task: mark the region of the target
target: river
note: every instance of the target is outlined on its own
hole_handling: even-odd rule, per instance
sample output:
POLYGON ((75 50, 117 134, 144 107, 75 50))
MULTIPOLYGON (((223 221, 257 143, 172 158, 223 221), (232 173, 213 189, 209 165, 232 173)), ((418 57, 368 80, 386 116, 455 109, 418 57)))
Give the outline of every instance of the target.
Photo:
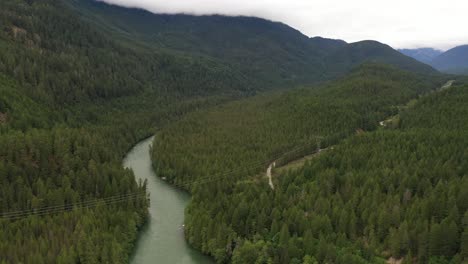
POLYGON ((155 175, 151 163, 149 150, 153 139, 153 136, 137 144, 126 156, 123 162, 123 166, 133 170, 137 180, 142 179, 148 179, 148 191, 150 195, 151 204, 149 208, 150 215, 147 223, 140 233, 130 263, 139 264, 153 263, 164 264, 172 264, 213 263, 212 259, 202 254, 189 246, 185 240, 182 226, 184 221, 184 210, 190 199, 189 194, 174 187, 164 181, 155 175))

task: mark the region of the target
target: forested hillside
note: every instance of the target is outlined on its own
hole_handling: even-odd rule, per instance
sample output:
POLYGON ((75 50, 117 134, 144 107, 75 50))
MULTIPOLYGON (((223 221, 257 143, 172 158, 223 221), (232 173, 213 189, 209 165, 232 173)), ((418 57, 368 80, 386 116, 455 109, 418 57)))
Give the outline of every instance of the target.
POLYGON ((225 100, 224 95, 234 96, 248 92, 249 87, 242 76, 229 68, 209 59, 192 58, 163 52, 152 52, 125 45, 79 18, 60 1, 33 1, 9 0, 0 3, 0 235, 0 263, 126 263, 139 229, 146 220, 148 202, 144 183, 137 183, 132 172, 122 168, 121 159, 125 152, 139 140, 154 133, 155 128, 188 111, 225 100), (215 98, 216 93, 224 96, 215 98))
POLYGON ((155 91, 166 94, 203 95, 210 93, 249 89, 249 85, 242 75, 214 60, 175 55, 161 50, 147 50, 122 44, 92 25, 84 22, 61 1, 38 1, 30 2, 19 0, 2 1, 0 40, 1 51, 0 56, 0 71, 9 75, 19 82, 23 92, 35 99, 50 103, 64 104, 99 98, 112 98, 139 94, 144 91, 155 91))
MULTIPOLYGON (((280 175, 277 190, 267 201, 274 200, 273 208, 288 208, 276 220, 280 223, 286 223, 281 230, 285 234, 301 237, 313 245, 310 249, 319 262, 332 261, 343 263, 364 262, 353 258, 345 251, 336 250, 336 246, 351 240, 353 246, 361 249, 364 254, 377 254, 386 258, 403 259, 408 263, 465 263, 468 259, 468 212, 467 137, 466 133, 468 86, 460 86, 447 91, 433 94, 423 99, 407 112, 403 113, 400 129, 367 133, 352 137, 309 163, 301 169, 280 175), (312 229, 312 234, 303 231, 308 227, 312 229), (303 224, 311 221, 310 226, 303 224)), ((284 250, 283 259, 300 256, 301 242, 292 238, 278 248, 284 250)), ((245 251, 250 247, 259 249, 262 242, 258 241, 253 245, 247 243, 237 256, 241 261, 246 259, 245 251)), ((247 189, 244 193, 246 200, 255 199, 247 189)))
POLYGON ((315 83, 331 79, 343 75, 356 66, 367 61, 386 63, 412 71, 427 73, 436 73, 431 67, 403 55, 386 45, 373 41, 348 44, 341 40, 335 40, 316 37, 311 39, 298 31, 284 24, 263 19, 251 17, 203 16, 155 14, 142 10, 124 8, 90 0, 81 1, 71 0, 69 1, 76 10, 99 26, 124 39, 139 40, 143 45, 168 49, 190 54, 197 54, 221 60, 228 63, 248 77, 251 84, 258 89, 268 90, 296 85, 315 83))
POLYGON ((441 85, 443 81, 436 77, 420 76, 406 72, 387 66, 375 64, 366 64, 354 70, 349 76, 318 88, 304 89, 261 95, 223 105, 211 110, 200 111, 192 114, 180 122, 169 125, 162 133, 158 134, 155 140, 155 153, 166 153, 157 158, 157 167, 169 180, 176 176, 176 183, 186 177, 196 178, 233 170, 242 167, 243 162, 254 161, 265 161, 297 146, 313 143, 320 137, 324 147, 359 130, 373 130, 378 126, 378 122, 398 112, 398 106, 441 85), (197 153, 196 157, 185 153, 197 153))
POLYGON ((457 74, 468 74, 468 45, 461 45, 463 46, 458 46, 451 49, 443 53, 432 60, 430 64, 437 69, 443 72, 447 72, 457 74))
MULTIPOLYGON (((187 211, 187 237, 191 244, 221 261, 248 263, 255 259, 270 259, 275 263, 315 258, 339 262, 343 259, 376 260, 378 256, 405 256, 408 252, 388 246, 390 239, 400 234, 400 222, 392 222, 393 235, 381 234, 372 246, 368 246, 363 225, 368 219, 356 212, 357 225, 354 233, 338 232, 324 200, 335 188, 324 194, 317 213, 293 206, 287 202, 302 196, 297 187, 286 188, 300 172, 292 172, 275 180, 279 190, 272 192, 263 178, 254 176, 264 168, 263 163, 298 146, 308 145, 304 152, 315 150, 318 139, 323 147, 339 144, 341 140, 356 133, 375 130, 379 121, 398 112, 398 106, 441 85, 445 80, 432 69, 399 54, 387 46, 374 42, 348 44, 342 41, 307 37, 286 25, 253 18, 200 17, 155 15, 142 11, 112 7, 92 1, 56 0, 1 0, 0 9, 0 263, 127 263, 139 230, 147 217, 148 200, 144 182, 136 182, 133 172, 122 168, 121 158, 133 144, 167 126, 156 138, 153 154, 155 168, 170 181, 192 191, 194 201, 187 211), (316 88, 264 94, 241 100, 245 96, 280 87, 284 88, 329 80, 338 76, 342 78, 316 88), (365 61, 385 62, 414 73, 387 66, 369 64, 350 70, 365 61), (219 104, 238 99, 223 106, 219 104), (181 122, 173 122, 187 115, 181 122)), ((436 256, 452 257, 456 253, 465 254, 466 242, 461 243, 463 189, 453 173, 467 170, 459 157, 454 160, 430 161, 432 165, 462 164, 453 171, 431 176, 430 185, 442 176, 451 189, 446 203, 452 205, 455 198, 459 215, 455 216, 455 210, 427 222, 428 235, 438 225, 436 234, 450 234, 459 239, 449 247, 423 254, 413 249, 411 253, 421 259, 436 256)), ((418 122, 409 115, 403 115, 401 124, 404 129, 418 122)), ((452 124, 453 131, 444 140, 449 141, 467 126, 456 127, 452 124)), ((401 211, 401 221, 407 220, 407 227, 414 227, 414 222, 401 211)), ((306 178, 303 186, 314 185, 314 178, 306 178)), ((452 118, 440 116, 440 125, 452 118)), ((463 109, 452 117, 462 119, 463 109)), ((422 102, 418 114, 426 111, 422 102)), ((397 187, 390 194, 396 197, 397 187)))
MULTIPOLYGON (((442 80, 412 74, 385 66, 370 64, 355 70, 350 76, 316 89, 306 89, 268 96, 264 95, 231 103, 214 109, 191 114, 179 122, 169 126, 156 136, 153 149, 153 164, 159 175, 192 192, 194 198, 187 211, 186 235, 192 245, 214 256, 219 263, 229 260, 235 263, 303 263, 325 262, 346 263, 381 263, 383 258, 408 256, 408 246, 401 245, 397 252, 390 242, 403 227, 413 232, 411 239, 421 234, 410 228, 427 219, 429 229, 433 210, 425 209, 428 215, 407 215, 403 202, 397 199, 401 191, 399 186, 388 187, 386 183, 396 184, 414 171, 410 168, 414 158, 406 157, 413 153, 394 145, 388 146, 388 160, 386 153, 386 140, 392 144, 400 139, 400 132, 366 132, 376 130, 379 121, 398 112, 398 106, 403 105, 411 99, 440 87, 442 80), (321 148, 330 147, 323 155, 309 172, 306 168, 274 178, 275 190, 271 190, 265 177, 259 176, 271 160, 299 146, 308 146, 308 154, 316 149, 317 138, 321 143, 321 148), (356 153, 339 156, 342 150, 353 151, 350 145, 367 142, 356 148, 356 153), (340 143, 346 136, 352 139, 340 143), (370 175, 365 169, 376 172, 370 175), (357 151, 369 151, 366 155, 357 151), (392 154, 401 150, 404 154, 392 154), (373 198, 365 200, 363 195, 373 198), (366 163, 375 159, 375 163, 366 163)), ((421 263, 433 256, 453 257, 459 250, 459 243, 452 243, 452 248, 442 253, 412 250, 411 254, 421 263)), ((458 186, 462 179, 463 165, 459 156, 447 167, 462 166, 446 180, 458 188, 453 195, 461 200, 464 194, 458 186)), ((413 131, 401 136, 402 143, 420 139, 421 149, 443 133, 425 138, 423 133, 413 131)), ((456 222, 461 223, 465 210, 462 205, 457 210, 456 222)), ((433 168, 432 173, 434 189, 440 176, 433 168)), ((462 156, 465 148, 455 143, 446 148, 458 146, 462 156)), ((446 156, 440 158, 442 163, 451 157, 448 151, 446 156)), ((411 189, 405 195, 413 197, 416 193, 411 189)), ((459 225, 454 236, 460 238, 459 225)), ((430 152, 440 146, 428 146, 430 152)), ((444 217, 432 223, 442 224, 444 217)), ((423 203, 431 202, 424 195, 423 203)), ((452 142, 448 135, 445 142, 452 142)), ((439 164, 431 159, 432 165, 439 164)))
POLYGON ((333 73, 334 72, 346 72, 346 70, 354 67, 366 61, 371 62, 389 64, 408 71, 426 74, 434 73, 434 69, 411 58, 404 56, 400 56, 401 54, 387 45, 374 41, 361 41, 359 42, 351 43, 331 53, 327 57, 327 72, 333 73))
MULTIPOLYGON (((271 86, 280 87, 287 85, 323 80, 326 73, 321 61, 328 52, 334 48, 330 45, 320 45, 319 41, 310 39, 296 30, 284 24, 251 17, 201 16, 153 14, 143 10, 122 8, 91 0, 84 1, 71 1, 77 10, 102 26, 125 38, 138 39, 147 45, 156 46, 181 52, 216 58, 229 63, 242 71, 242 73, 250 77, 250 81, 261 88, 271 89, 271 86)), ((342 41, 332 41, 331 42, 342 43, 342 41)))
POLYGON ((429 65, 442 72, 450 73, 455 74, 461 74, 468 75, 468 45, 461 45, 448 50, 444 52, 430 48, 410 49, 403 49, 399 51, 406 55, 414 58, 429 65))
POLYGON ((16 82, 2 76, 0 83, 0 179, 1 183, 0 192, 0 262, 9 263, 126 263, 139 229, 145 221, 147 203, 144 184, 136 182, 132 172, 122 169, 121 157, 135 142, 154 133, 156 127, 192 109, 216 103, 220 99, 193 99, 179 102, 175 99, 163 98, 157 100, 154 96, 128 97, 92 104, 75 105, 60 111, 35 102, 19 93, 16 82))
MULTIPOLYGON (((23 95, 18 95, 16 83, 2 76, 0 87, 2 92, 0 100, 2 106, 1 113, 4 118, 0 124, 0 171, 1 189, 0 250, 1 261, 5 263, 66 263, 84 261, 97 261, 122 262, 126 260, 136 234, 136 228, 142 224, 146 216, 146 202, 144 186, 136 183, 132 173, 121 168, 120 157, 135 139, 142 136, 138 131, 130 131, 121 127, 106 125, 98 128, 79 123, 82 128, 71 128, 58 113, 53 114, 51 109, 33 102, 23 95), (106 205, 107 197, 114 197, 112 201, 122 201, 113 205, 106 205), (71 204, 85 204, 90 209, 78 209, 71 204), (109 141, 107 133, 114 135, 115 142, 109 141), (73 208, 76 209, 65 214, 59 212, 73 208)), ((77 111, 71 114, 77 118, 86 118, 77 111)))

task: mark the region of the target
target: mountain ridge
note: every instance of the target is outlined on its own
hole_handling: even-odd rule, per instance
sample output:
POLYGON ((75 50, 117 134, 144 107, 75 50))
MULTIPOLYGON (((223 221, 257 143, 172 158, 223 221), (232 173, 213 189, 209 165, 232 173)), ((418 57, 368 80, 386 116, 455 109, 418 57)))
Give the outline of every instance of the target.
MULTIPOLYGON (((353 62, 341 62, 339 57, 330 55, 341 49, 345 52, 353 52, 357 50, 347 48, 348 45, 354 46, 343 41, 318 37, 310 38, 299 31, 283 23, 255 17, 210 15, 198 16, 183 14, 157 14, 141 9, 130 9, 91 0, 80 1, 68 0, 76 11, 93 18, 102 25, 122 31, 132 38, 148 45, 184 53, 211 57, 228 63, 239 69, 244 74, 254 80, 260 80, 264 86, 283 87, 315 83, 331 79, 344 74, 357 64, 364 62, 368 60, 373 61, 378 57, 378 61, 425 73, 437 73, 425 65, 391 51, 389 46, 376 48, 382 54, 373 54, 370 58, 358 54, 346 54, 346 57, 354 57, 353 62)), ((379 46, 378 41, 372 44, 379 46)))
POLYGON ((431 66, 423 64, 412 58, 403 55, 386 44, 373 40, 365 40, 351 43, 339 49, 338 49, 333 53, 329 55, 328 60, 333 62, 341 60, 341 64, 337 67, 351 68, 365 62, 374 62, 388 64, 392 65, 404 70, 427 74, 435 73, 435 70, 431 68, 431 66))
POLYGON ((416 49, 398 49, 398 51, 406 55, 424 63, 429 64, 435 58, 443 53, 443 51, 437 49, 431 48, 418 48, 416 49))
MULTIPOLYGON (((133 172, 122 167, 122 158, 133 144, 156 133, 162 140, 155 141, 153 150, 165 155, 152 155, 170 162, 153 164, 159 176, 166 174, 168 183, 179 177, 218 180, 224 171, 232 176, 221 182, 182 182, 194 187, 192 203, 186 210, 184 234, 189 244, 212 256, 219 263, 254 263, 258 253, 259 263, 384 263, 383 257, 418 256, 422 263, 439 254, 450 256, 457 253, 461 218, 453 206, 459 205, 462 213, 466 212, 464 186, 455 181, 451 199, 428 199, 407 218, 399 218, 413 223, 387 222, 400 213, 390 208, 411 212, 411 207, 399 207, 419 199, 417 190, 425 191, 440 178, 439 184, 448 180, 448 174, 463 176, 467 159, 452 153, 466 154, 461 144, 449 138, 445 141, 459 148, 444 149, 442 155, 431 155, 439 149, 424 149, 428 141, 408 145, 408 168, 414 168, 414 145, 443 168, 449 159, 460 172, 433 170, 433 177, 427 177, 425 163, 408 175, 419 177, 401 181, 392 171, 401 171, 387 147, 400 148, 400 140, 388 141, 377 135, 369 148, 381 144, 383 152, 375 154, 389 162, 384 175, 379 175, 383 164, 356 151, 357 164, 371 164, 380 170, 362 175, 349 173, 349 165, 333 166, 334 156, 324 166, 340 168, 342 177, 327 169, 324 174, 311 173, 305 178, 276 177, 274 193, 255 175, 252 161, 268 160, 305 143, 317 143, 316 135, 324 135, 321 147, 335 145, 348 136, 360 138, 378 127, 378 121, 398 113, 398 106, 429 91, 446 76, 393 50, 387 45, 373 41, 351 43, 318 37, 309 38, 286 25, 253 18, 241 18, 173 16, 145 16, 126 9, 118 9, 132 19, 112 11, 85 9, 87 0, 2 0, 0 11, 0 163, 1 199, 0 258, 4 263, 128 263, 140 233, 149 219, 147 181, 137 181, 133 172), (447 213, 447 207, 457 225, 438 223, 447 213), (408 241, 418 241, 413 251, 400 250, 399 245, 408 245, 408 241), (179 134, 190 139, 170 144, 179 134), (441 244, 448 240, 453 246, 447 250, 441 244), (355 210, 359 200, 370 202, 355 210), (372 182, 362 183, 368 175, 373 175, 372 182), (372 230, 381 220, 388 224, 372 230), (407 229, 419 231, 408 238, 407 229), (130 195, 139 193, 138 198, 126 200, 130 195), (151 18, 162 23, 146 24, 151 18), (414 223, 413 215, 424 218, 414 223), (335 201, 332 213, 329 201, 335 201), (382 191, 376 196, 368 191, 382 191), (330 197, 337 190, 340 197, 330 197), (290 90, 273 91, 279 87, 290 90), (57 207, 61 212, 47 210, 57 207), (437 210, 426 207, 434 204, 437 210), (321 81, 322 85, 308 85, 321 81)), ((451 124, 464 123, 464 111, 450 111, 459 120, 445 119, 451 124)), ((455 104, 445 103, 448 107, 466 108, 464 102, 454 97, 455 104)), ((438 136, 428 140, 447 146, 438 136)), ((466 143, 466 128, 460 138, 466 143)), ((434 110, 429 106, 427 112, 431 118, 434 110)))
POLYGON ((427 64, 440 71, 445 73, 456 74, 468 74, 468 45, 460 45, 448 50, 444 52, 431 48, 409 49, 399 49, 398 51, 408 56, 427 64))
POLYGON ((468 45, 460 45, 445 52, 440 55, 430 62, 432 66, 437 69, 444 72, 458 74, 468 74, 468 45))

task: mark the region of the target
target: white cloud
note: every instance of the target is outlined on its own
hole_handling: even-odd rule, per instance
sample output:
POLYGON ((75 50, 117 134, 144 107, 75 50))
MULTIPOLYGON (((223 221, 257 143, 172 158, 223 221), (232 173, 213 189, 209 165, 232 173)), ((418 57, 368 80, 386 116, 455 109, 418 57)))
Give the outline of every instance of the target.
POLYGON ((319 36, 343 39, 350 42, 368 39, 374 39, 388 44, 396 48, 429 46, 443 49, 447 49, 460 44, 468 44, 468 30, 463 29, 468 23, 468 0, 447 0, 443 1, 429 0, 291 0, 102 0, 102 1, 129 7, 136 7, 143 8, 155 13, 185 13, 201 15, 206 14, 241 15, 255 16, 283 22, 297 29, 310 36, 319 36))

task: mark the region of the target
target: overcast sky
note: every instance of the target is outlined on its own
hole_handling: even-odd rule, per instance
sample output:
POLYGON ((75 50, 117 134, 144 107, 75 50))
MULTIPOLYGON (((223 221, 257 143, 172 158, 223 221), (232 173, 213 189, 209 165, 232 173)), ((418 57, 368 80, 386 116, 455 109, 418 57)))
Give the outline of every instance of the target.
POLYGON ((131 7, 143 8, 155 13, 167 13, 214 14, 256 16, 285 23, 299 30, 309 36, 319 36, 342 39, 348 42, 371 39, 386 43, 396 48, 434 47, 445 50, 461 44, 468 44, 468 0, 322 0, 102 0, 106 2, 131 7))

